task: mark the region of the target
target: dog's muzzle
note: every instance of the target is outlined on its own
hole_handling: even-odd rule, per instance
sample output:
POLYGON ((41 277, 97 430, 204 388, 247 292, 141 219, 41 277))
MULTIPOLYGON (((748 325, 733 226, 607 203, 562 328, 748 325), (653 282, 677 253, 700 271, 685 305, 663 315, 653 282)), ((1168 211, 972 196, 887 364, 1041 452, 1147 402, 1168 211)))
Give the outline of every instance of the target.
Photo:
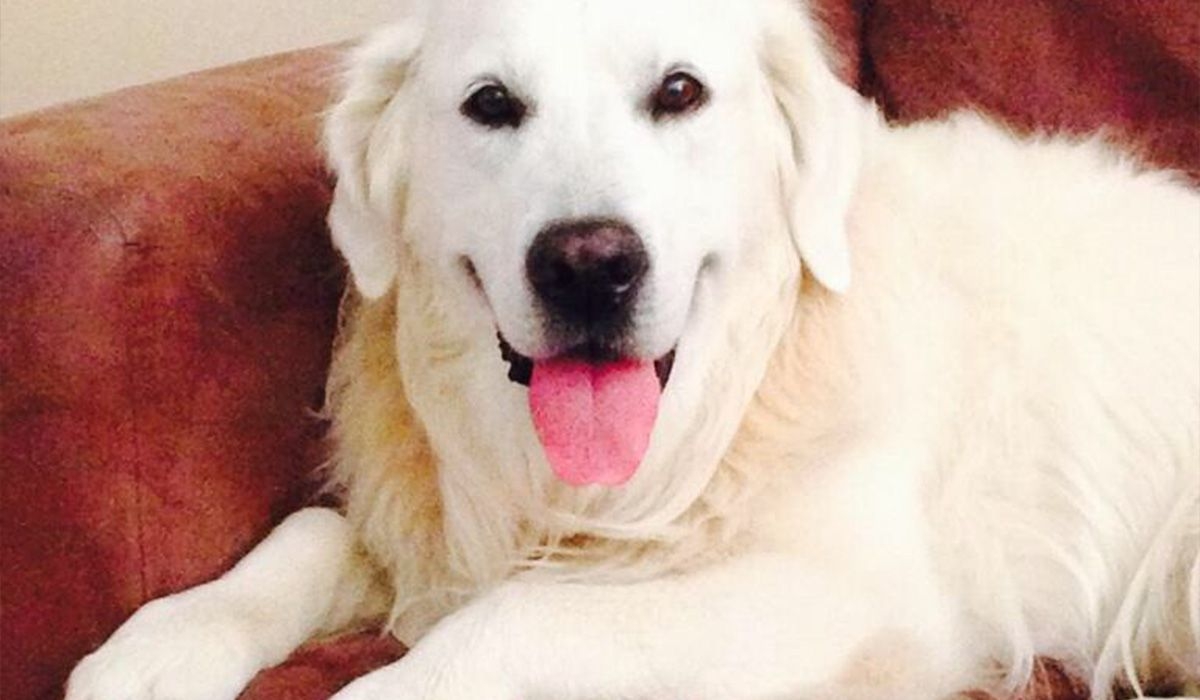
POLYGON ((650 268, 650 259, 640 238, 629 225, 610 219, 584 219, 552 223, 537 234, 526 256, 526 277, 532 290, 546 341, 556 349, 551 356, 532 358, 519 353, 500 335, 500 354, 509 365, 508 378, 528 387, 529 414, 551 470, 565 483, 575 486, 596 485, 618 487, 634 476, 646 452, 658 412, 659 403, 673 365, 674 351, 654 361, 639 357, 631 328, 637 297, 650 268))

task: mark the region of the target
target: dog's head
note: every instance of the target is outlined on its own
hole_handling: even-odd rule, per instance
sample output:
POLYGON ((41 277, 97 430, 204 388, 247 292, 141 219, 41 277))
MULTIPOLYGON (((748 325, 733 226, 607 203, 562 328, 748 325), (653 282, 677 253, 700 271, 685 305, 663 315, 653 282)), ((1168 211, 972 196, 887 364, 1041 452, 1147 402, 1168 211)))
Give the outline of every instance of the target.
POLYGON ((330 218, 333 235, 363 296, 377 299, 392 289, 404 259, 424 269, 467 343, 497 358, 475 371, 494 374, 475 399, 502 405, 513 389, 528 397, 518 410, 525 411, 558 477, 571 484, 620 484, 633 476, 648 446, 665 457, 687 442, 727 445, 793 304, 800 260, 822 285, 839 292, 849 284, 849 260, 843 220, 856 170, 861 104, 828 72, 809 22, 786 0, 491 0, 434 2, 370 42, 354 58, 347 91, 328 121, 327 145, 339 179, 330 218))

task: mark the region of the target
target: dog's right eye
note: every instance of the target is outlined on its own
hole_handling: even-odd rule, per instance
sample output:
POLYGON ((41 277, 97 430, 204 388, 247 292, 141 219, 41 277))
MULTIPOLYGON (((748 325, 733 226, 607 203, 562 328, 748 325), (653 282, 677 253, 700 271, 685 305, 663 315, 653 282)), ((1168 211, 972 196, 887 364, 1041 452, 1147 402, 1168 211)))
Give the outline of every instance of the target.
POLYGON ((708 96, 704 85, 695 77, 684 71, 675 71, 665 77, 657 90, 650 96, 650 112, 656 120, 691 112, 700 108, 707 100, 708 96))
POLYGON ((526 108, 523 102, 510 94, 504 85, 496 83, 490 83, 475 90, 462 105, 461 112, 468 118, 477 123, 490 128, 519 127, 526 113, 526 108))

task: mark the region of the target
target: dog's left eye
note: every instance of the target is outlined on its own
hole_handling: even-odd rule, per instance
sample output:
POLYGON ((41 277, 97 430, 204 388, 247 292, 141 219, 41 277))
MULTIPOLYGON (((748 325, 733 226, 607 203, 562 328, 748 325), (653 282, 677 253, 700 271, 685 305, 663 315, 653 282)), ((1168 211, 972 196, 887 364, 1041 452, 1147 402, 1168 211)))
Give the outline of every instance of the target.
POLYGON ((461 112, 471 120, 490 128, 510 127, 515 128, 519 127, 524 118, 526 111, 524 103, 510 94, 504 84, 490 83, 474 91, 462 105, 461 112))
POLYGON ((707 92, 704 86, 697 78, 683 71, 676 71, 666 76, 651 97, 650 110, 653 117, 658 119, 693 111, 702 106, 707 99, 707 92))

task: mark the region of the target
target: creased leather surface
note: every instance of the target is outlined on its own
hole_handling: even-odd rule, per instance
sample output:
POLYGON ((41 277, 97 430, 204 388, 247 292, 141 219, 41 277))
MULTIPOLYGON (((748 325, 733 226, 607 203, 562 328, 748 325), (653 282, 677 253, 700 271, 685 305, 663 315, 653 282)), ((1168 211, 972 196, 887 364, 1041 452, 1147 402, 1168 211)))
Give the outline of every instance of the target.
MULTIPOLYGON (((248 63, 0 122, 0 560, 4 598, 0 614, 0 696, 16 700, 57 698, 68 669, 144 600, 197 583, 222 571, 314 490, 309 476, 320 460, 320 425, 308 414, 319 402, 342 276, 321 224, 330 191, 316 148, 317 116, 326 102, 336 51, 322 48, 248 63)), ((880 101, 891 118, 903 122, 974 104, 1022 128, 1109 129, 1116 137, 1144 149, 1153 162, 1200 177, 1200 16, 1191 0, 1136 1, 819 0, 815 13, 828 24, 830 42, 845 58, 840 73, 880 101)), ((283 665, 261 674, 243 697, 256 700, 323 698, 354 677, 399 655, 397 644, 367 635, 311 644, 283 665)), ((1045 664, 1024 700, 1073 700, 1083 692, 1054 664, 1045 664)))
POLYGON ((333 53, 318 49, 184 78, 3 122, 0 128, 0 518, 4 603, 0 619, 2 696, 11 700, 57 697, 67 670, 145 600, 192 585, 220 573, 311 492, 310 475, 320 461, 318 409, 341 283, 341 268, 328 245, 323 222, 330 189, 316 146, 319 114, 327 100, 333 53))

